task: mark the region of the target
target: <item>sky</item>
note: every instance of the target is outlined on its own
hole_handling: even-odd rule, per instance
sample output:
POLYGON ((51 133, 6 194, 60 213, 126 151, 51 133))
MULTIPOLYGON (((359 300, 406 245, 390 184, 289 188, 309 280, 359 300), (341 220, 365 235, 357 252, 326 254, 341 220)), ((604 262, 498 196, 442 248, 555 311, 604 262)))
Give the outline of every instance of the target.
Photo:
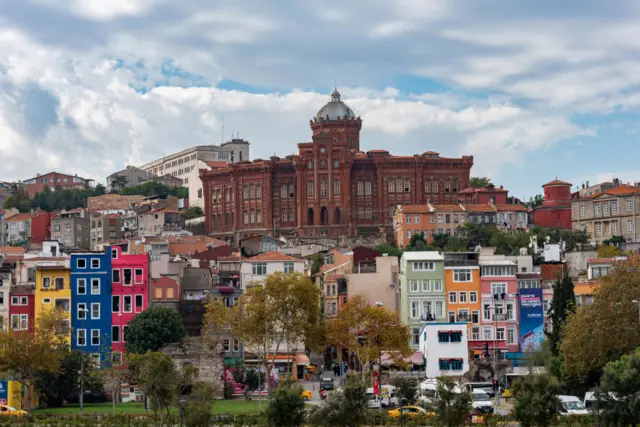
POLYGON ((0 9, 0 180, 22 180, 53 170, 105 181, 106 176, 128 165, 138 165, 194 145, 217 144, 235 134, 250 141, 253 159, 297 152, 297 143, 312 140, 308 121, 328 100, 334 85, 340 90, 343 99, 363 120, 361 150, 384 149, 401 156, 433 150, 446 157, 474 155, 473 176, 487 176, 522 200, 541 192, 541 185, 557 177, 578 186, 618 177, 625 182, 640 180, 638 136, 640 132, 640 2, 613 0, 561 0, 326 0, 313 2, 297 0, 4 0, 0 9))

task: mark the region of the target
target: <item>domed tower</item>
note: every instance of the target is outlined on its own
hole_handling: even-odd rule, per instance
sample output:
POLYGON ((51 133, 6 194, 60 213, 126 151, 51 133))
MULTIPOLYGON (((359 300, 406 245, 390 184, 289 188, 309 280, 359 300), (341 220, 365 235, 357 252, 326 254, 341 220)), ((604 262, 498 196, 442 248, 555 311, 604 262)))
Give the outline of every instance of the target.
POLYGON ((362 126, 362 122, 361 118, 356 116, 351 108, 341 101, 341 96, 336 88, 331 95, 331 100, 319 110, 315 117, 310 122, 313 137, 330 137, 339 142, 344 142, 348 143, 349 148, 359 151, 359 134, 362 126))

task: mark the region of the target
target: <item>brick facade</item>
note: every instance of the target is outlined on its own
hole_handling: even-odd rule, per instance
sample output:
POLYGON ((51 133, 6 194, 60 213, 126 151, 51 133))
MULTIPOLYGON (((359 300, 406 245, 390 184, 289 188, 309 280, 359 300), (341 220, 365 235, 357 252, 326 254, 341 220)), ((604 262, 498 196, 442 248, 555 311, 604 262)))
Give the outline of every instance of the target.
POLYGON ((203 182, 206 228, 208 234, 232 242, 254 234, 320 237, 354 236, 366 234, 379 233, 382 228, 391 226, 393 210, 398 204, 423 204, 429 201, 440 203, 458 201, 458 192, 468 187, 470 169, 473 164, 473 157, 443 158, 433 151, 411 156, 394 156, 383 150, 359 151, 359 134, 362 123, 340 100, 336 90, 330 102, 311 120, 312 142, 298 143, 298 153, 281 158, 275 157, 234 164, 227 167, 208 171, 202 170, 200 175, 203 182))

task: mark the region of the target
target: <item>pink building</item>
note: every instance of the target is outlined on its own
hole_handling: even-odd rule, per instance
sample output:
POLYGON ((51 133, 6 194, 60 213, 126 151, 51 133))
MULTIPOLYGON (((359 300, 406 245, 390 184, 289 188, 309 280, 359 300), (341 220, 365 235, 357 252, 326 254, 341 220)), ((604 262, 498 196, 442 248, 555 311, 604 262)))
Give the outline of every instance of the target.
POLYGON ((482 313, 480 341, 474 341, 474 350, 486 349, 487 345, 492 355, 495 350, 512 353, 519 351, 518 305, 517 264, 512 261, 504 259, 492 259, 484 261, 480 259, 481 274, 480 278, 482 313))
POLYGON ((135 316, 145 310, 149 305, 149 260, 147 254, 132 255, 123 253, 121 247, 113 246, 111 250, 112 264, 112 351, 125 353, 125 340, 127 325, 135 316))

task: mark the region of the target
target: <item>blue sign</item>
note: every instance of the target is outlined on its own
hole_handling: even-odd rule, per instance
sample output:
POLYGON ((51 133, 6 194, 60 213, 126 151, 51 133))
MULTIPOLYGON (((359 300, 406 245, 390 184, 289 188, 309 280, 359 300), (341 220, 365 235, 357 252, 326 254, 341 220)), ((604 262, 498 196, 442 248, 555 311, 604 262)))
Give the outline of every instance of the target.
POLYGON ((6 381, 0 381, 0 405, 7 405, 8 403, 8 382, 6 381))
POLYGON ((538 349, 544 339, 544 318, 542 292, 542 288, 535 288, 531 289, 520 289, 519 295, 520 331, 520 352, 530 351, 534 351, 538 349))

